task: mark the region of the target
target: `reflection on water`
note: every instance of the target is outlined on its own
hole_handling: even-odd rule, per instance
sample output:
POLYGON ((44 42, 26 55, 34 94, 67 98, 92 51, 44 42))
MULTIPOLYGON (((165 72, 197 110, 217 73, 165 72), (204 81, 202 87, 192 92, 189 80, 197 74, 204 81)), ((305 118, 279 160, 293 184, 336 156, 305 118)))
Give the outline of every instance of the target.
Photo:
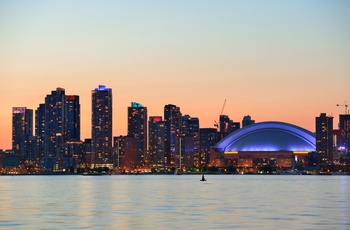
POLYGON ((222 228, 231 229, 274 229, 278 228, 289 229, 350 229, 350 176, 331 176, 227 175, 207 175, 207 182, 200 182, 200 176, 192 175, 118 175, 97 177, 81 176, 0 176, 0 229, 133 229, 218 229, 222 228))

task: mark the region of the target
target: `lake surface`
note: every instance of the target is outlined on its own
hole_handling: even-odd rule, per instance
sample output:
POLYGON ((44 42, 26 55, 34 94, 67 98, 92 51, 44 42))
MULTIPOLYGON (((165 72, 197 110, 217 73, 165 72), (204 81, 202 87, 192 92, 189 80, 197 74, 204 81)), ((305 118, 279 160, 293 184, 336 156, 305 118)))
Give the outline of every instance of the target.
POLYGON ((206 175, 207 182, 200 182, 201 175, 125 175, 103 176, 80 176, 0 176, 0 229, 328 229, 350 229, 350 176, 317 176, 295 175, 206 175))

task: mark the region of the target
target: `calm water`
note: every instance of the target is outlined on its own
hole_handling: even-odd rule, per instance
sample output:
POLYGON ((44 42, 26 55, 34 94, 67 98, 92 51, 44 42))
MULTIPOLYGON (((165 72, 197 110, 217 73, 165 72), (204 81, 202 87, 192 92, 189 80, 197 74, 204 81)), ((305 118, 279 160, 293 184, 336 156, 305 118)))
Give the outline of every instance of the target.
POLYGON ((110 176, 0 176, 0 229, 224 229, 350 229, 350 176, 263 175, 207 175, 207 182, 200 182, 200 175, 118 175, 110 176))

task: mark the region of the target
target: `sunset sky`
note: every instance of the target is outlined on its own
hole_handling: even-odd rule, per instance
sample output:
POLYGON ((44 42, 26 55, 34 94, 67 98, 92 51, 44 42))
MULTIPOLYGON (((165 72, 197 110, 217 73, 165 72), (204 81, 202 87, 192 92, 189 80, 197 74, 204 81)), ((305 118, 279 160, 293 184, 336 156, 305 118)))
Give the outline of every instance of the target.
POLYGON ((163 1, 159 0, 139 1, 91 1, 87 0, 67 1, 33 1, 0 0, 0 106, 0 149, 11 149, 12 107, 22 106, 35 110, 45 97, 58 87, 65 88, 67 94, 79 95, 81 105, 82 139, 91 137, 91 90, 102 84, 113 89, 113 135, 127 135, 127 108, 133 100, 148 108, 148 116, 163 115, 164 104, 175 104, 181 108, 182 113, 199 118, 201 128, 214 127, 214 121, 218 120, 225 98, 227 102, 223 112, 235 121, 242 121, 243 116, 249 115, 256 121, 279 121, 291 123, 315 132, 315 117, 323 112, 334 117, 334 127, 338 127, 338 116, 345 111, 344 107, 337 107, 336 104, 350 103, 350 1, 345 0, 243 1, 215 0, 163 1))

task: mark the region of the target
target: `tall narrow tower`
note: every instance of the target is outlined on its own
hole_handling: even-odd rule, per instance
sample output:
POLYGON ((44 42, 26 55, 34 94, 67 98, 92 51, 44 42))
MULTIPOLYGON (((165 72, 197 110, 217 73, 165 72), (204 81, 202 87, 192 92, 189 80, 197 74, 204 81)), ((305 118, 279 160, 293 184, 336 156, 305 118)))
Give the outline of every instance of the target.
POLYGON ((137 140, 137 162, 136 162, 138 166, 144 166, 147 161, 147 107, 145 107, 138 103, 134 102, 132 102, 130 107, 128 107, 128 136, 135 137, 137 140))
POLYGON ((316 117, 316 151, 319 156, 321 160, 321 164, 330 164, 333 160, 333 117, 329 116, 326 116, 326 113, 321 113, 319 117, 316 117))
POLYGON ((100 85, 92 91, 92 128, 91 126, 92 134, 92 138, 91 142, 92 146, 92 163, 94 167, 107 166, 105 165, 113 162, 112 155, 112 89, 108 88, 103 85, 100 85))
POLYGON ((165 104, 164 111, 165 133, 165 150, 166 166, 175 166, 175 167, 179 165, 179 138, 181 131, 181 117, 182 115, 180 111, 180 107, 170 104, 166 105, 165 104))
POLYGON ((26 156, 27 150, 27 144, 25 143, 29 142, 29 136, 30 138, 33 134, 33 110, 29 109, 25 107, 13 107, 12 112, 12 148, 15 153, 21 155, 26 156))
POLYGON ((79 96, 75 95, 67 95, 66 98, 66 140, 69 141, 80 141, 80 109, 79 96))
POLYGON ((44 131, 44 141, 43 139, 44 146, 44 150, 45 156, 54 157, 59 157, 63 154, 65 141, 66 132, 65 127, 66 129, 66 110, 65 103, 66 105, 65 89, 61 88, 56 88, 56 90, 51 92, 51 94, 46 96, 45 100, 44 131))

